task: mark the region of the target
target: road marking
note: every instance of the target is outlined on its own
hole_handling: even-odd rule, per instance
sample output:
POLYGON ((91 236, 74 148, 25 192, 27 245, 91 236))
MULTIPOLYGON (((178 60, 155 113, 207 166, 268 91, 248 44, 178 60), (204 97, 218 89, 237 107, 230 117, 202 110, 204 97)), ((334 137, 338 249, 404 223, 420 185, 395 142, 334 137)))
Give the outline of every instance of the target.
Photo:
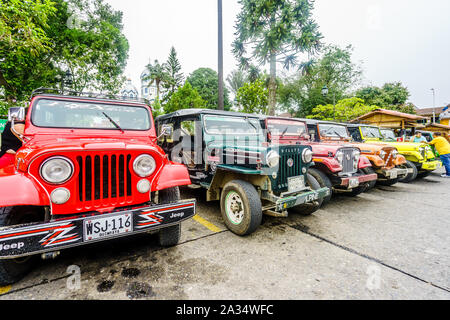
POLYGON ((222 231, 221 229, 205 219, 201 217, 198 214, 193 217, 194 220, 210 230, 217 233, 222 231))
POLYGON ((11 289, 11 285, 4 287, 0 287, 0 295, 2 295, 8 293, 11 289))

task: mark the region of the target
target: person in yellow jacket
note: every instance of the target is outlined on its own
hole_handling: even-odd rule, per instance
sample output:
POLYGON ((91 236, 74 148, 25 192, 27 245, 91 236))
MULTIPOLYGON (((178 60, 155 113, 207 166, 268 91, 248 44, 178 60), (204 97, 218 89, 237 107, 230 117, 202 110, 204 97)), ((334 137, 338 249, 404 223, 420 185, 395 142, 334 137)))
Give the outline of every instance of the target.
POLYGON ((437 132, 433 134, 434 139, 430 142, 429 143, 430 145, 434 145, 437 151, 440 155, 440 158, 447 172, 440 177, 449 178, 450 178, 450 144, 447 139, 444 138, 441 133, 437 132))

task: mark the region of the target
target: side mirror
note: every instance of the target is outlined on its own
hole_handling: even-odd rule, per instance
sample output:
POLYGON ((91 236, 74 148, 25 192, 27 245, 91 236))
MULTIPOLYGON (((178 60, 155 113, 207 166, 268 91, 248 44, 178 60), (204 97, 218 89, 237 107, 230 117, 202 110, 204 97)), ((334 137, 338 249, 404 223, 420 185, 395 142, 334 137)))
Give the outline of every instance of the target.
POLYGON ((173 131, 173 130, 172 126, 168 125, 163 125, 161 129, 161 136, 165 136, 168 137, 172 135, 173 131))
POLYGON ((21 122, 25 121, 25 116, 26 118, 25 112, 25 108, 23 107, 11 107, 8 111, 8 121, 11 122, 15 121, 16 122, 21 122))

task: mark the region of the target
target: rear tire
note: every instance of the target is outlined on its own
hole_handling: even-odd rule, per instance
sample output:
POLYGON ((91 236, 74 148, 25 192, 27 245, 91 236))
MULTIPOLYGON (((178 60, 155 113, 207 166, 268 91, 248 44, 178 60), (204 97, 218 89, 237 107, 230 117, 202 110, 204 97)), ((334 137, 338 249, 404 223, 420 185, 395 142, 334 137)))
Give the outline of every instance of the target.
POLYGON ((311 168, 308 172, 311 175, 316 179, 319 184, 321 188, 326 187, 330 189, 330 195, 324 198, 322 204, 323 207, 326 204, 331 201, 333 191, 332 190, 333 186, 330 180, 327 176, 326 174, 321 171, 320 170, 311 168))
MULTIPOLYGON (((367 175, 376 173, 374 169, 372 167, 369 167, 361 169, 363 173, 367 175)), ((372 189, 376 186, 377 182, 377 180, 373 180, 369 182, 368 187, 363 191, 367 191, 372 189)))
POLYGON ((406 183, 408 183, 414 180, 418 177, 418 170, 415 164, 410 161, 407 160, 405 164, 398 167, 409 169, 413 169, 413 173, 411 173, 407 174, 404 178, 399 179, 399 182, 406 183))
MULTIPOLYGON (((158 234, 159 245, 165 247, 169 247, 174 246, 178 244, 181 237, 181 223, 175 225, 161 229, 158 234)), ((173 187, 175 188, 171 188, 159 191, 159 204, 167 204, 176 202, 180 200, 180 192, 178 187, 173 187)))
POLYGON ((422 171, 418 173, 417 178, 418 179, 422 179, 427 177, 431 175, 432 171, 422 171))
MULTIPOLYGON (((299 214, 304 216, 308 216, 319 210, 323 202, 323 199, 319 199, 317 202, 309 204, 304 204, 290 209, 288 210, 292 212, 293 213, 299 214)), ((321 188, 321 187, 319 183, 312 175, 308 173, 307 176, 307 185, 313 190, 317 190, 321 188)))
POLYGON ((244 236, 251 234, 259 227, 262 221, 262 205, 260 197, 257 191, 253 185, 245 181, 239 180, 234 180, 227 183, 222 190, 220 200, 221 211, 222 217, 228 229, 237 235, 244 236))
MULTIPOLYGON (((35 265, 37 261, 37 256, 29 256, 21 258, 0 260, 0 286, 6 286, 17 282, 23 278, 27 274, 28 274, 35 265)), ((19 224, 34 222, 38 221, 36 212, 29 208, 24 208, 24 210, 19 210, 13 207, 0 208, 0 227, 11 226, 19 224)))

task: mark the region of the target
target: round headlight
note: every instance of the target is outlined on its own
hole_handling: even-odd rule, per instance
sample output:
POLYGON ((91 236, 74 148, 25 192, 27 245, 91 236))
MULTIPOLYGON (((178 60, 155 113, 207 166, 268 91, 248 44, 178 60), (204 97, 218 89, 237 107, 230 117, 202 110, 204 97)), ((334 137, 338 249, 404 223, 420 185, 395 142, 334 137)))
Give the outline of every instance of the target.
POLYGON ((302 159, 304 163, 308 163, 312 162, 313 158, 313 152, 309 149, 305 149, 302 154, 302 159))
POLYGON ((393 158, 396 159, 399 154, 398 150, 394 150, 392 153, 393 158))
POLYGON ((72 162, 68 159, 63 157, 54 157, 50 158, 43 162, 40 168, 40 174, 43 179, 47 182, 53 184, 61 184, 67 181, 72 177, 73 173, 73 166, 72 162))
POLYGON ((266 161, 267 165, 271 168, 275 167, 279 165, 280 157, 280 156, 276 151, 272 150, 267 154, 266 159, 266 161))
POLYGON ((379 152, 379 155, 383 160, 386 156, 386 151, 382 150, 379 152))
POLYGON ((345 154, 341 151, 339 151, 337 152, 335 157, 337 161, 341 164, 343 163, 344 155, 345 154))
POLYGON ((133 167, 135 173, 141 177, 147 177, 151 175, 155 171, 156 167, 156 163, 155 159, 151 156, 146 154, 144 154, 139 156, 134 160, 133 167))

